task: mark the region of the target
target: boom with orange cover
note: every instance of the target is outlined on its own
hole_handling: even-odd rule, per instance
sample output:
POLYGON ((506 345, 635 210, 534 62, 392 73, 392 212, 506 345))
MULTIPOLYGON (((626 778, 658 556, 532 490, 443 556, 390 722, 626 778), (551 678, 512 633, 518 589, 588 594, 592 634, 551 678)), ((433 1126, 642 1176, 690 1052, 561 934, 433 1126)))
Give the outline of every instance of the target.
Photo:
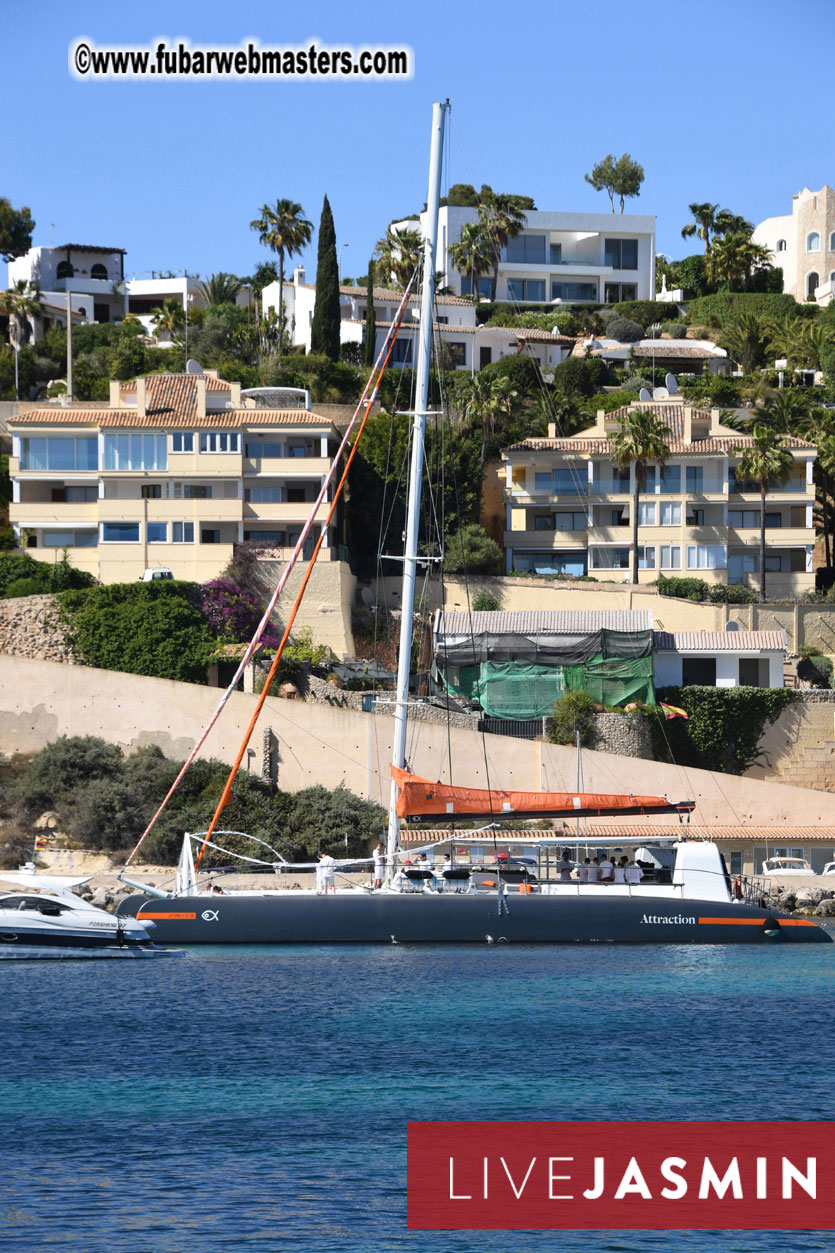
POLYGON ((672 813, 688 816, 695 808, 695 801, 671 802, 665 797, 651 795, 603 794, 579 792, 531 792, 456 786, 428 781, 392 765, 391 772, 399 790, 396 808, 397 816, 415 821, 425 821, 439 817, 456 817, 469 819, 496 820, 512 817, 522 818, 645 815, 672 813))

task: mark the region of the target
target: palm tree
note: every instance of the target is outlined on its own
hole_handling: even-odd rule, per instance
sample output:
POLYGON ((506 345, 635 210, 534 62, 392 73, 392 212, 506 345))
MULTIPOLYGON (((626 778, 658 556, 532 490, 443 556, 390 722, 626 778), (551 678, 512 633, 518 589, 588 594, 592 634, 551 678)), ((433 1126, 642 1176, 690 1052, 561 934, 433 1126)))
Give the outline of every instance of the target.
POLYGON ((405 227, 398 230, 389 225, 384 236, 378 240, 375 249, 375 255, 379 258, 381 271, 386 284, 392 284, 402 290, 407 286, 414 272, 420 264, 422 258, 423 240, 420 230, 405 227))
POLYGON ((772 393, 765 405, 765 412, 759 416, 759 423, 780 434, 796 434, 798 426, 802 425, 809 416, 810 404, 806 395, 800 390, 785 388, 772 393))
POLYGON ((226 303, 234 303, 243 286, 243 282, 234 275, 224 272, 219 272, 211 275, 206 281, 199 284, 199 291, 207 306, 215 306, 226 303))
POLYGON ((785 482, 791 476, 794 460, 786 442, 786 436, 761 424, 754 428, 751 446, 733 449, 739 456, 736 472, 737 478, 757 483, 760 493, 760 601, 764 602, 766 597, 765 532, 766 495, 769 489, 785 482))
POLYGON ((714 234, 719 236, 732 233, 750 236, 753 232, 755 225, 742 216, 733 214, 728 209, 722 209, 716 216, 714 228, 714 234))
POLYGON ((767 319, 754 313, 742 312, 723 327, 718 342, 740 366, 746 376, 765 363, 766 354, 771 341, 771 328, 767 319))
POLYGON ((648 463, 656 463, 662 470, 671 452, 667 440, 671 435, 670 428, 659 420, 650 410, 630 410, 619 419, 617 431, 612 442, 612 462, 621 469, 634 463, 634 486, 632 496, 632 532, 631 583, 638 584, 638 524, 640 493, 646 486, 648 463))
POLYGON ((717 215, 720 211, 718 204, 693 202, 688 207, 694 221, 682 228, 681 234, 684 239, 696 236, 704 241, 706 255, 709 251, 711 233, 716 233, 717 225, 717 215))
POLYGON ((453 263, 460 273, 472 279, 472 299, 475 304, 478 300, 478 279, 492 269, 495 260, 494 251, 490 240, 481 222, 475 221, 463 224, 460 241, 451 245, 449 250, 453 263))
POLYGON ((39 288, 23 280, 19 280, 9 289, 0 293, 0 315, 6 316, 9 321, 9 338, 15 354, 15 398, 19 400, 19 372, 18 363, 20 346, 28 342, 30 334, 30 320, 41 316, 41 298, 39 288))
POLYGON ((162 331, 168 339, 172 339, 185 324, 185 314, 183 306, 179 300, 175 298, 165 299, 161 308, 154 311, 151 319, 158 339, 162 331))
POLYGON ((772 332, 775 350, 781 356, 787 359, 791 368, 808 369, 817 370, 821 368, 821 358, 832 345, 835 340, 832 329, 816 321, 809 321, 795 317, 787 318, 773 324, 772 332))
POLYGON ((471 430, 481 430, 480 470, 483 475, 486 459, 487 439, 497 417, 509 415, 512 405, 518 394, 509 379, 480 371, 462 384, 461 415, 467 427, 471 430))
POLYGON ((494 193, 490 187, 485 185, 481 191, 478 212, 478 221, 493 261, 492 295, 495 300, 499 264, 502 250, 508 242, 522 231, 526 221, 525 211, 521 208, 516 197, 512 195, 494 193))
POLYGON ((259 241, 278 255, 279 308, 279 326, 283 328, 283 306, 284 260, 300 253, 312 240, 313 224, 304 217, 302 205, 285 198, 277 200, 274 205, 264 203, 261 208, 261 216, 251 221, 250 228, 259 232, 259 241))
POLYGON ((723 281, 727 282, 729 292, 733 291, 735 281, 745 287, 754 272, 768 265, 772 254, 765 246, 755 243, 743 234, 729 233, 715 239, 706 254, 705 271, 708 281, 716 285, 723 281))

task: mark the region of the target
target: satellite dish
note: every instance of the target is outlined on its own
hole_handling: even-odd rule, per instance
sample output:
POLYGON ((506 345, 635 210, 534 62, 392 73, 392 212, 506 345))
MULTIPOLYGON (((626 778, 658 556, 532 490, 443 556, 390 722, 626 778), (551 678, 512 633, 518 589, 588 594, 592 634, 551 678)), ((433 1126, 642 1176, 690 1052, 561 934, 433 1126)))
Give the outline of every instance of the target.
POLYGON ((652 399, 656 401, 667 399, 669 396, 668 390, 664 387, 657 387, 653 389, 652 399))
POLYGON ((677 394, 678 390, 678 384, 676 378, 670 373, 668 373, 665 378, 665 385, 670 396, 677 394))
POLYGON ((190 375, 201 376, 203 375, 203 369, 200 363, 194 359, 189 359, 186 364, 186 373, 190 375))
POLYGON ((639 401, 643 402, 647 402, 651 401, 652 397, 648 389, 642 386, 639 393, 639 401))

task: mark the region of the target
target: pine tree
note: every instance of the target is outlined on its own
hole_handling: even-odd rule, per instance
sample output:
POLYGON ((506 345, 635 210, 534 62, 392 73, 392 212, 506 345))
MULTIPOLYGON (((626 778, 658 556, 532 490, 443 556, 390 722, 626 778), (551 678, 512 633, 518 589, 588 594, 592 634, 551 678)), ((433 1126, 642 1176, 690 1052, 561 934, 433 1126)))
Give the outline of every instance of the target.
POLYGON ((325 195, 319 229, 316 286, 316 293, 311 335, 311 352, 324 353, 331 361, 338 361, 340 353, 340 314, 338 264, 334 223, 327 196, 325 195))
POLYGON ((375 265, 372 258, 368 264, 368 271, 366 291, 366 318, 365 329, 364 362, 366 366, 371 367, 375 361, 376 321, 374 302, 375 265))

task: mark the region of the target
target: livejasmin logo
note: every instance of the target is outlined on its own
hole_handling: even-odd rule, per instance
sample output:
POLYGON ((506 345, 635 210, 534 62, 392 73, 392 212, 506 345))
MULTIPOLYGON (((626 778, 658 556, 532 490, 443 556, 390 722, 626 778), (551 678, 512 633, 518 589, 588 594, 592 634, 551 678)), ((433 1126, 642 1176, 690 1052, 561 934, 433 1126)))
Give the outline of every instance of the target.
POLYGON ((443 1122, 408 1124, 408 1223, 415 1228, 458 1229, 835 1229, 835 1122, 443 1122))

